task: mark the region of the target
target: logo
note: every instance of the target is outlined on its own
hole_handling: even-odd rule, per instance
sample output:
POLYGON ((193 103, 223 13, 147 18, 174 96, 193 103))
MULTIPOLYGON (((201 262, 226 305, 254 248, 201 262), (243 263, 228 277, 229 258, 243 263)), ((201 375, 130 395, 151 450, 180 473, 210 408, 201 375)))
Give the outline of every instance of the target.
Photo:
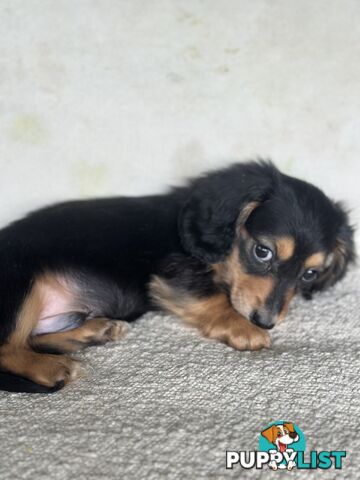
POLYGON ((259 451, 226 451, 226 469, 232 469, 236 464, 244 469, 256 469, 269 468, 275 471, 276 470, 311 469, 331 469, 329 468, 341 469, 343 460, 346 456, 346 451, 331 450, 327 451, 315 451, 305 452, 306 446, 306 441, 303 433, 297 425, 291 422, 281 421, 277 421, 269 424, 261 433, 259 437, 259 451))

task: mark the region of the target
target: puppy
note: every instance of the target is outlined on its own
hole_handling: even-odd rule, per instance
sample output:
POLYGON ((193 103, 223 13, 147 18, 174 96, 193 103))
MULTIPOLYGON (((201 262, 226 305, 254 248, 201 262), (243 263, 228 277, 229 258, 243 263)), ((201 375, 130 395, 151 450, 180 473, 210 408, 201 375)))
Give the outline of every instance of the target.
POLYGON ((270 162, 240 163, 193 180, 187 186, 174 189, 167 194, 135 198, 112 198, 62 203, 36 211, 0 231, 0 252, 2 271, 0 282, 0 388, 8 391, 53 392, 80 375, 81 365, 69 355, 85 347, 118 340, 126 330, 125 322, 131 322, 146 312, 159 309, 176 314, 207 337, 220 340, 239 350, 256 350, 271 345, 267 330, 283 319, 293 296, 298 293, 310 299, 313 292, 324 290, 342 278, 354 256, 353 230, 342 206, 329 200, 319 189, 305 182, 280 173, 270 162))
MULTIPOLYGON (((273 444, 277 447, 277 451, 282 453, 286 452, 291 454, 294 450, 288 447, 292 444, 298 442, 299 436, 295 430, 293 423, 284 423, 281 425, 273 425, 260 433, 264 436, 269 442, 273 444)), ((291 459, 286 466, 282 463, 278 465, 274 459, 273 461, 269 462, 269 467, 274 470, 287 468, 288 470, 292 470, 297 464, 291 459)), ((271 452, 276 452, 275 450, 271 452)))

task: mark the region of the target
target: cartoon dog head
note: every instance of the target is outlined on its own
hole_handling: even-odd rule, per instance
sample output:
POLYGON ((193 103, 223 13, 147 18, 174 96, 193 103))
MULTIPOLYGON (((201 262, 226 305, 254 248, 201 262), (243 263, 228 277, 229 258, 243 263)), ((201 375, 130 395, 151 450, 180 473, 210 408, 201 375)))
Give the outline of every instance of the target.
POLYGON ((273 425, 260 433, 270 442, 274 444, 280 452, 285 452, 289 445, 298 441, 300 436, 295 431, 293 423, 284 423, 280 425, 273 425))

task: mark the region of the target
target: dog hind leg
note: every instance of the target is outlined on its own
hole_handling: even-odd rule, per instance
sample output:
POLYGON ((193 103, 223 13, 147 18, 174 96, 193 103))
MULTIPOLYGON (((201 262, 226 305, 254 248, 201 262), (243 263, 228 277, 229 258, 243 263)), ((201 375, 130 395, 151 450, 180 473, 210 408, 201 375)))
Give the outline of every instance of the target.
MULTIPOLYGON (((37 392, 41 393, 54 391, 62 387, 69 382, 74 380, 82 374, 83 370, 79 362, 63 355, 47 355, 38 353, 34 351, 30 342, 31 333, 37 324, 43 308, 43 294, 40 281, 29 281, 27 285, 23 282, 23 292, 18 287, 15 292, 9 292, 9 296, 4 298, 2 306, 8 309, 7 313, 13 315, 10 333, 3 341, 0 347, 0 389, 11 391, 37 392), (15 300, 21 297, 25 298, 22 303, 15 304, 15 300), (11 303, 6 304, 6 298, 11 299, 11 303), (14 307, 10 313, 10 305, 14 307), (16 314, 16 305, 18 310, 16 314)), ((13 288, 20 285, 15 280, 8 284, 13 288)))
POLYGON ((127 327, 125 322, 118 320, 113 320, 105 318, 88 318, 78 327, 70 330, 39 335, 36 335, 31 338, 31 343, 36 351, 41 351, 63 353, 72 353, 83 349, 89 346, 98 345, 103 345, 108 342, 117 341, 125 335, 127 327))

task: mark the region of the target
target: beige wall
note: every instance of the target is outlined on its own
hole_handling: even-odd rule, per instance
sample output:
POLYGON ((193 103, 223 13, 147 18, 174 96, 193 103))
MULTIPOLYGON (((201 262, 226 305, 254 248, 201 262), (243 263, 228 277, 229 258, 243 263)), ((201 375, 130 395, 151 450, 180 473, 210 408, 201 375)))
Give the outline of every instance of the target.
POLYGON ((258 156, 270 157, 285 171, 317 183, 334 197, 344 199, 354 210, 353 219, 360 218, 360 2, 356 0, 282 0, 276 1, 254 0, 172 0, 93 1, 89 0, 3 0, 0 4, 0 223, 42 204, 68 198, 116 194, 137 194, 157 191, 190 175, 235 160, 258 156))

